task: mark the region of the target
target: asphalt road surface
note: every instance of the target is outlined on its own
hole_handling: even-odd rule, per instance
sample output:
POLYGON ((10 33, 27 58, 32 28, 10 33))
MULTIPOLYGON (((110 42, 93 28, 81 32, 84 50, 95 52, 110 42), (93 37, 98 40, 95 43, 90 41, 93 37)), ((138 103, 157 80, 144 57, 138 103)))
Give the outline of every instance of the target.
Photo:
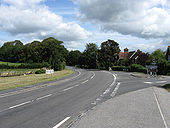
POLYGON ((155 78, 147 79, 149 78, 137 78, 130 75, 130 73, 119 72, 97 71, 89 70, 75 69, 75 73, 72 75, 63 79, 38 85, 34 85, 27 87, 5 91, 0 92, 0 128, 56 128, 70 126, 71 122, 80 116, 86 111, 92 108, 92 107, 113 97, 119 95, 129 92, 152 86, 158 86, 164 83, 170 82, 168 78, 163 78, 159 79, 155 78))

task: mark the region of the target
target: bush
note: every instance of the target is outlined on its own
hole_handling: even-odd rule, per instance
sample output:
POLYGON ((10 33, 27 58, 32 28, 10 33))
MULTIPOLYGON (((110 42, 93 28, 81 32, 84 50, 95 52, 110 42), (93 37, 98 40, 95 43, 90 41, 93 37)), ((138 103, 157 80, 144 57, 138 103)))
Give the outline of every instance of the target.
POLYGON ((129 71, 134 72, 140 72, 147 73, 147 69, 141 65, 137 64, 133 64, 129 66, 129 71))
POLYGON ((123 66, 112 66, 112 70, 115 71, 123 71, 129 67, 123 66))
POLYGON ((43 74, 47 71, 43 69, 39 69, 41 70, 38 70, 34 73, 37 74, 43 74))
POLYGON ((28 63, 22 64, 19 66, 18 67, 18 68, 22 68, 33 69, 40 68, 47 67, 51 66, 47 63, 46 62, 42 63, 28 63))

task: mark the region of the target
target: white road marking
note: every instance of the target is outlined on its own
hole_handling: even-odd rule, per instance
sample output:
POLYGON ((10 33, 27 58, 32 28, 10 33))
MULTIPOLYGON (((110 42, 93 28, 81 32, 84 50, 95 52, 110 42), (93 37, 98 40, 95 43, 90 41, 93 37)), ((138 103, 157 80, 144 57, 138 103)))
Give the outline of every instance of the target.
POLYGON ((68 120, 70 119, 70 117, 66 117, 66 118, 55 126, 52 128, 58 128, 64 123, 68 120))
POLYGON ((28 101, 23 103, 10 107, 8 108, 11 109, 22 106, 31 102, 32 101, 28 101))
POLYGON ((118 83, 113 91, 111 95, 111 97, 114 97, 116 95, 117 91, 119 88, 120 83, 118 83))
POLYGON ((93 72, 92 71, 93 75, 90 79, 93 79, 95 77, 95 73, 93 72))
POLYGON ((166 83, 168 81, 157 81, 159 82, 155 82, 158 83, 166 83))
POLYGON ((158 107, 160 114, 164 123, 165 128, 169 128, 168 127, 166 122, 162 111, 157 97, 153 88, 153 93, 158 107))
POLYGON ((52 96, 52 94, 48 94, 50 95, 43 96, 36 99, 37 100, 39 100, 52 96))
POLYGON ((82 84, 83 84, 89 81, 87 80, 81 83, 82 84))
POLYGON ((152 82, 143 82, 147 84, 152 84, 152 82))
POLYGON ((107 94, 110 90, 112 88, 108 88, 104 91, 103 95, 107 94))
POLYGON ((81 85, 78 85, 80 84, 76 85, 73 87, 77 87, 81 85))
POLYGON ((100 101, 102 99, 98 98, 97 97, 96 101, 100 101))
POLYGON ((67 91, 75 87, 73 86, 74 87, 70 87, 63 90, 63 91, 67 91))

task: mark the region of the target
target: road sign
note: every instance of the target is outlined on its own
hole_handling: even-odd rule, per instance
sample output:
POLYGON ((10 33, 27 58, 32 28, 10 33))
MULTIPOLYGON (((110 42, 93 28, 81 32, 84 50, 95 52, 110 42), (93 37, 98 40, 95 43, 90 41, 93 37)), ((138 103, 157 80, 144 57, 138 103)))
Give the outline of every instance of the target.
POLYGON ((46 74, 53 74, 54 72, 54 70, 52 69, 50 70, 46 70, 46 74))
POLYGON ((149 69, 157 69, 159 67, 156 65, 146 65, 146 68, 149 69))

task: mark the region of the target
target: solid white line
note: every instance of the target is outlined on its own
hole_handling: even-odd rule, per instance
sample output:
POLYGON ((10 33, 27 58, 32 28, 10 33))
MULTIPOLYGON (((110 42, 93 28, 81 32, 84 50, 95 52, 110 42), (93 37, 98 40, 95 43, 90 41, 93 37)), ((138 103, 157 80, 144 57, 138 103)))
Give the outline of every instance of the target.
POLYGON ((39 100, 52 96, 52 94, 47 95, 42 97, 40 97, 35 100, 39 100))
POLYGON ((10 107, 8 108, 11 109, 27 104, 31 102, 32 101, 28 101, 23 103, 10 107))
POLYGON ((82 84, 83 84, 89 81, 87 80, 81 83, 82 84))
POLYGON ((154 91, 154 90, 153 88, 153 93, 158 107, 160 114, 164 123, 165 128, 169 128, 168 127, 166 122, 162 111, 157 97, 154 91))
POLYGON ((58 128, 59 127, 69 119, 70 119, 70 117, 66 117, 66 118, 55 126, 52 128, 58 128))

